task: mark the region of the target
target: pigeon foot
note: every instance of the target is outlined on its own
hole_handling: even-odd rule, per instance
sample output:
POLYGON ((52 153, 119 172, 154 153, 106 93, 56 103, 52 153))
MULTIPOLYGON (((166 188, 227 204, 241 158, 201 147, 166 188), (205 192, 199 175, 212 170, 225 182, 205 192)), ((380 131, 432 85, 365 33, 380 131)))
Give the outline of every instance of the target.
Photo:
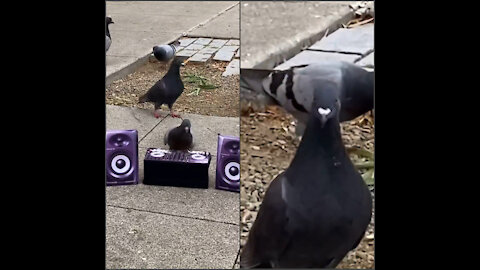
POLYGON ((158 119, 158 118, 162 117, 161 113, 160 113, 156 111, 154 113, 154 117, 158 119))

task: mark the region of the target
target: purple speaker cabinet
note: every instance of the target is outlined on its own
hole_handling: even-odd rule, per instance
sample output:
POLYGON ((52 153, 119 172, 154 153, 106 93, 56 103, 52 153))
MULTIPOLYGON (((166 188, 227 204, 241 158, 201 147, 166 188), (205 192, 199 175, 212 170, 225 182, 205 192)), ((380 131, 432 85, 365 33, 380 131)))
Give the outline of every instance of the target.
POLYGON ((150 185, 172 186, 198 188, 208 188, 208 183, 209 179, 208 174, 208 170, 211 159, 211 154, 207 152, 195 151, 180 151, 166 150, 158 148, 148 148, 144 160, 144 175, 143 184, 150 185))
POLYGON ((125 185, 138 184, 138 134, 137 130, 110 130, 106 132, 106 182, 107 186, 118 185, 125 185))
POLYGON ((216 179, 216 183, 215 187, 219 189, 237 192, 241 191, 240 190, 240 148, 239 137, 233 136, 225 136, 219 134, 218 137, 217 156, 216 179))

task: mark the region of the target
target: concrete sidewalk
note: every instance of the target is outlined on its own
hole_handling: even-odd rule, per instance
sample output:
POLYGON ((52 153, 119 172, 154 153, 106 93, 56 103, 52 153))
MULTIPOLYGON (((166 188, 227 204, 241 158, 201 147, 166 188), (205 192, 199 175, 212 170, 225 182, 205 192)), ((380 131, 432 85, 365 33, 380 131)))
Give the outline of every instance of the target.
MULTIPOLYGON (((233 268, 239 248, 239 194, 215 189, 216 152, 217 133, 239 136, 239 119, 235 117, 215 117, 182 113, 182 117, 190 119, 196 143, 194 150, 209 151, 212 155, 209 171, 209 189, 199 189, 148 185, 112 186, 106 188, 107 221, 106 240, 106 268, 218 268, 222 269, 233 268)), ((163 142, 163 135, 169 129, 180 124, 181 120, 168 116, 158 119, 154 118, 151 110, 107 105, 106 114, 106 130, 119 129, 137 129, 139 133, 139 178, 143 180, 143 161, 147 147, 164 147, 163 142)))
POLYGON ((115 22, 109 27, 112 38, 112 44, 106 56, 106 77, 107 84, 126 75, 147 61, 154 45, 168 44, 184 35, 213 36, 220 38, 239 38, 239 1, 233 1, 143 1, 106 1, 106 13, 115 22))

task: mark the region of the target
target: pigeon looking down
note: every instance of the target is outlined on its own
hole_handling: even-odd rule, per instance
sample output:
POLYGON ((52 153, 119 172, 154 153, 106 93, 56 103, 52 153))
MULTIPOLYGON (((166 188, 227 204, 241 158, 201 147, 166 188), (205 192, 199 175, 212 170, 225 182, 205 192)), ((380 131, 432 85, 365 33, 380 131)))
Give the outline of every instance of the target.
POLYGON ((337 95, 337 84, 333 81, 313 93, 313 106, 309 107, 309 117, 303 137, 296 153, 289 167, 274 179, 267 190, 255 221, 249 233, 247 242, 242 251, 240 258, 240 268, 335 268, 349 251, 357 247, 363 237, 371 218, 372 202, 370 191, 348 156, 342 141, 339 118, 341 104, 337 95))
POLYGON ((106 17, 106 51, 108 51, 110 46, 112 42, 112 41, 109 29, 109 24, 114 24, 111 17, 106 17))
POLYGON ((292 67, 286 70, 267 70, 241 69, 241 83, 242 91, 248 91, 256 93, 257 97, 263 98, 264 103, 272 104, 276 103, 284 108, 294 116, 298 120, 304 124, 306 124, 313 100, 314 92, 322 89, 327 85, 333 90, 336 97, 338 97, 341 103, 341 110, 339 116, 341 122, 351 120, 373 109, 374 103, 374 72, 369 72, 354 64, 340 61, 326 61, 321 63, 317 63, 292 67), (267 94, 268 98, 264 96, 267 94))
POLYGON ((180 126, 171 129, 165 133, 164 140, 165 145, 169 144, 170 150, 189 150, 193 148, 193 136, 191 132, 191 124, 188 119, 184 119, 180 126))
POLYGON ((174 57, 177 50, 177 47, 181 44, 178 40, 168 45, 161 45, 153 47, 153 53, 155 57, 158 61, 167 61, 173 58, 174 57))
POLYGON ((162 105, 165 104, 169 106, 171 117, 181 117, 173 111, 173 105, 178 98, 183 92, 184 86, 180 76, 180 67, 184 65, 184 61, 188 58, 184 57, 175 57, 172 61, 170 65, 169 69, 162 79, 157 82, 150 88, 146 94, 142 95, 139 99, 139 103, 150 102, 154 103, 155 108, 154 115, 157 118, 161 117, 160 112, 159 112, 162 105))

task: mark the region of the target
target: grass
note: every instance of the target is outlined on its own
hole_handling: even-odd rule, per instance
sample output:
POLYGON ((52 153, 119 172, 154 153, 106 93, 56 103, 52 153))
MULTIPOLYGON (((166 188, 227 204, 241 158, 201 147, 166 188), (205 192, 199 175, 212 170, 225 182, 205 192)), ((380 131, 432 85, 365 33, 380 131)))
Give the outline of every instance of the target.
POLYGON ((186 74, 184 77, 184 82, 189 83, 195 84, 196 86, 194 90, 188 94, 187 93, 188 96, 193 95, 197 95, 197 97, 201 90, 210 90, 219 87, 212 84, 211 85, 205 77, 194 74, 186 74))

